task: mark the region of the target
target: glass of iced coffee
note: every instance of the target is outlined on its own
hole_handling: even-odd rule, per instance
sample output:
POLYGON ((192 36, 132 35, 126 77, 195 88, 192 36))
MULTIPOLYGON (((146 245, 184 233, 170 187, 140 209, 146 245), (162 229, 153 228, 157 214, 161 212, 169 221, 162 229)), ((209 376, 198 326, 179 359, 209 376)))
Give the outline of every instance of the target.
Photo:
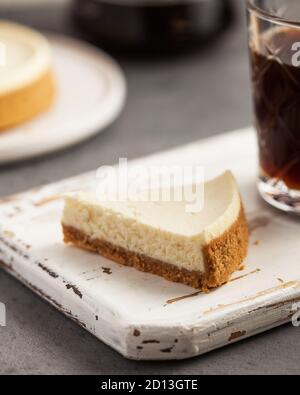
POLYGON ((272 205, 282 210, 300 214, 300 0, 248 0, 249 41, 255 118, 255 124, 258 136, 260 169, 259 180, 259 190, 263 198, 272 205))

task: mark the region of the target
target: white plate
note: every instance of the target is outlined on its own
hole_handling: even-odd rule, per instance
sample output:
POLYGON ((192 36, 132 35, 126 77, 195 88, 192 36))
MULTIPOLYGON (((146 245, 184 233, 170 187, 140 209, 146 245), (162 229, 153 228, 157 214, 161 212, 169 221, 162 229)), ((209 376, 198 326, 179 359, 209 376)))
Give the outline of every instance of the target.
POLYGON ((228 284, 208 294, 195 293, 194 289, 167 281, 159 277, 119 265, 95 254, 64 245, 60 223, 63 205, 59 197, 62 192, 94 186, 95 172, 30 191, 24 194, 0 200, 0 264, 9 272, 35 292, 107 344, 128 358, 149 360, 156 359, 179 359, 193 357, 264 331, 287 322, 294 316, 296 305, 300 300, 300 277, 299 273, 300 251, 299 235, 300 231, 300 222, 267 206, 258 196, 256 185, 257 162, 256 141, 253 129, 226 134, 136 161, 138 165, 189 164, 205 166, 207 178, 213 177, 227 169, 232 169, 239 183, 251 230, 249 253, 244 271, 235 273, 228 284))
POLYGON ((53 47, 55 76, 57 81, 57 97, 54 105, 50 110, 31 121, 0 135, 0 163, 6 163, 47 153, 63 148, 79 142, 101 131, 111 123, 119 114, 123 107, 126 96, 126 84, 124 76, 118 65, 107 55, 98 49, 88 44, 66 37, 50 34, 49 39, 53 47))

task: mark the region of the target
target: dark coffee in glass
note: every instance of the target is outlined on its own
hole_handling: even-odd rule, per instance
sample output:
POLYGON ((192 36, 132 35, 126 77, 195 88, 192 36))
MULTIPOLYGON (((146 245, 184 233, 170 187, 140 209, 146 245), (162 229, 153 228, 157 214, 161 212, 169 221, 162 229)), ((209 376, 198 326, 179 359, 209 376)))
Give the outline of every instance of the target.
POLYGON ((286 0, 282 1, 270 0, 249 0, 250 53, 256 130, 258 134, 260 169, 259 189, 265 200, 279 208, 289 211, 300 213, 300 1, 286 0), (299 22, 284 18, 299 16, 299 22))

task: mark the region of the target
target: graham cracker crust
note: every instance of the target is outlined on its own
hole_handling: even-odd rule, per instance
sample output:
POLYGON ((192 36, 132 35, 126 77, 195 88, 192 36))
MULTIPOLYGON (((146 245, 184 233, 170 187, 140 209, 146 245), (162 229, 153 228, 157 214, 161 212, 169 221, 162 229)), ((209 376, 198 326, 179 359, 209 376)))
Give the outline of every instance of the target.
POLYGON ((55 87, 53 75, 51 71, 47 71, 35 81, 28 85, 7 94, 0 95, 0 132, 33 118, 49 108, 53 102, 55 94, 55 87))
POLYGON ((67 226, 62 223, 65 243, 71 243, 81 248, 95 252, 122 265, 133 267, 139 271, 151 273, 162 277, 169 281, 181 283, 206 292, 228 282, 232 273, 241 267, 243 261, 247 255, 249 234, 246 218, 242 207, 239 216, 235 223, 219 238, 216 239, 203 249, 206 268, 206 272, 202 273, 178 268, 177 266, 154 259, 147 256, 135 253, 102 240, 96 239, 92 239, 80 231, 72 227, 67 226))

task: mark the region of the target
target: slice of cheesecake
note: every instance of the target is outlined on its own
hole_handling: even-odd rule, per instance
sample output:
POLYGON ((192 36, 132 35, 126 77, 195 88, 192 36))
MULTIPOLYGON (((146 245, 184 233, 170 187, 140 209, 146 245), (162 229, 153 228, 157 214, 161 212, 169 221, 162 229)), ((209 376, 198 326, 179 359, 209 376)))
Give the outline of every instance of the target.
POLYGON ((50 46, 46 38, 37 32, 29 28, 13 23, 0 20, 0 131, 14 126, 32 118, 50 107, 53 101, 55 89, 52 71, 52 59, 50 46))
POLYGON ((241 267, 243 261, 247 254, 248 240, 248 228, 240 195, 237 184, 231 172, 227 172, 221 176, 205 184, 204 193, 204 209, 198 213, 189 213, 186 209, 186 202, 164 202, 103 201, 97 200, 93 194, 83 193, 77 193, 67 196, 62 222, 65 242, 70 243, 82 248, 96 252, 105 257, 127 266, 131 266, 141 271, 159 275, 170 281, 179 282, 206 291, 219 286, 227 282, 233 272, 241 267))

